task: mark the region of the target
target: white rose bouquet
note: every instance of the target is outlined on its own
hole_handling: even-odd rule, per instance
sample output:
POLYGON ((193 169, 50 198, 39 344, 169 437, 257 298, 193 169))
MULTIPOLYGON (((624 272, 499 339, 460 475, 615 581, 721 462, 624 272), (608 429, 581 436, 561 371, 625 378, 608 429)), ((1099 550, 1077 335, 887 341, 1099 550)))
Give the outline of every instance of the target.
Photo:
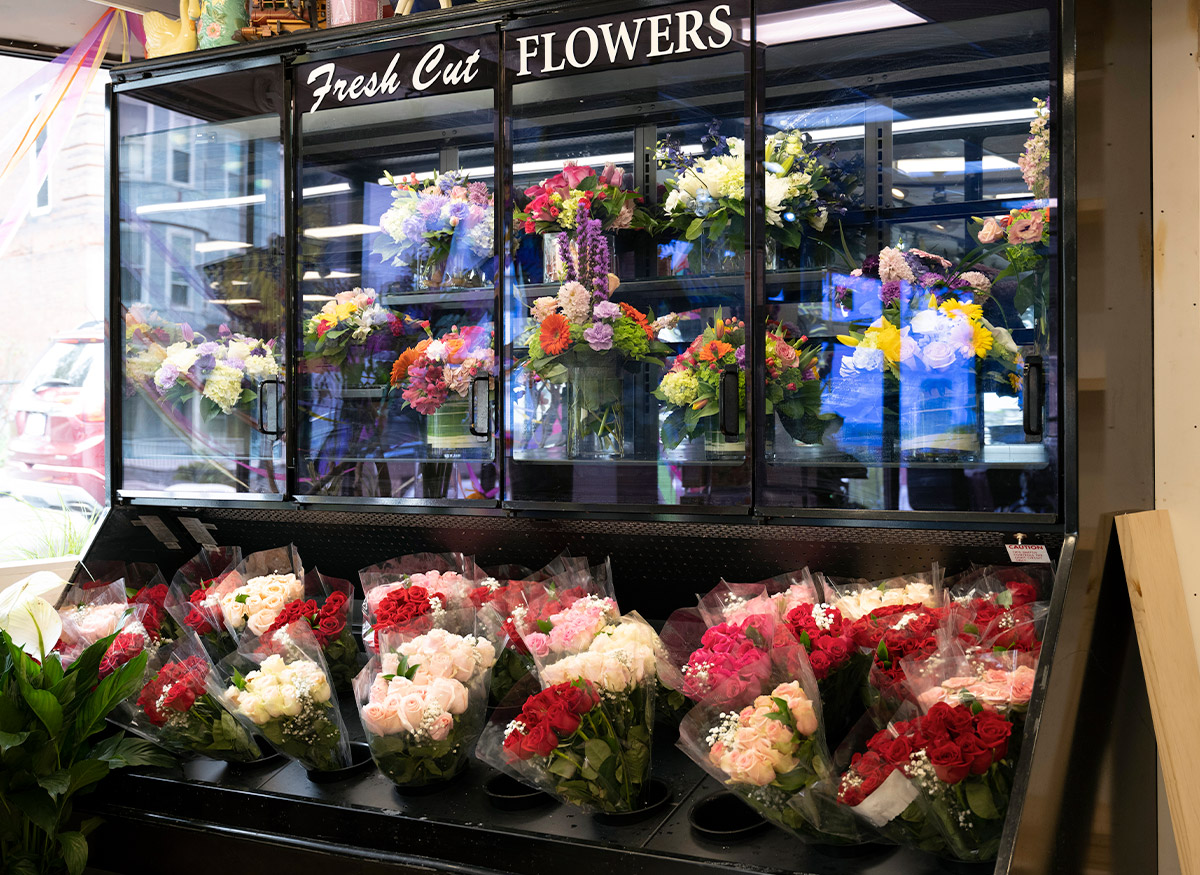
POLYGON ((276 749, 314 771, 331 771, 350 765, 348 740, 327 669, 311 627, 305 621, 298 621, 254 643, 244 642, 237 653, 222 662, 222 667, 230 682, 220 697, 228 710, 248 728, 258 732, 276 749))
POLYGON ((496 657, 496 647, 486 638, 434 629, 421 635, 382 635, 380 656, 374 657, 355 679, 354 686, 359 712, 373 756, 380 770, 399 787, 416 788, 448 780, 461 772, 468 762, 484 723, 490 673, 496 657))
POLYGON ((237 641, 247 634, 257 637, 264 635, 289 603, 305 595, 305 572, 296 547, 290 546, 257 552, 246 557, 232 572, 225 575, 215 587, 214 598, 225 626, 237 641))

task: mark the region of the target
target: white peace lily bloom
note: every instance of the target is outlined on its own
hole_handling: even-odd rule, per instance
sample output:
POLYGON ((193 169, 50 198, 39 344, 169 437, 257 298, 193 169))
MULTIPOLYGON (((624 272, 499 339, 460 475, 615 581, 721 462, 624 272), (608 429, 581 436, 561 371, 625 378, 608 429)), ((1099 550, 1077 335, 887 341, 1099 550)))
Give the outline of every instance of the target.
POLYGON ((0 629, 6 632, 15 644, 31 656, 43 660, 58 642, 62 632, 62 621, 52 602, 58 599, 67 582, 50 572, 38 572, 0 592, 0 629))

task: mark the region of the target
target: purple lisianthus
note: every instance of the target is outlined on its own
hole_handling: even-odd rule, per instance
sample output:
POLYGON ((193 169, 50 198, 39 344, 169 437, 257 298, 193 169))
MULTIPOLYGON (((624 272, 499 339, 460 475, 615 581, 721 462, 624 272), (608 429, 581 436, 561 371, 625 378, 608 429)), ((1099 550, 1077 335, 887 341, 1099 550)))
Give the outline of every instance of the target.
POLYGON ((211 371, 214 368, 216 361, 215 355, 211 353, 201 355, 194 364, 192 370, 206 373, 211 371))
POLYGON ((602 322, 595 322, 589 328, 584 331, 584 338, 588 343, 591 349, 595 351, 604 351, 612 348, 613 331, 612 326, 602 322))
POLYGON ((735 362, 738 368, 744 370, 745 366, 745 361, 746 351, 744 345, 737 348, 735 352, 735 362))
POLYGON ((164 362, 155 376, 154 382, 160 390, 164 390, 168 389, 174 385, 178 379, 180 372, 178 367, 174 364, 170 362, 164 362))
POLYGON ((228 338, 232 336, 232 333, 227 324, 222 324, 219 328, 219 335, 223 338, 228 338))
POLYGON ((890 281, 883 284, 880 291, 880 299, 883 306, 889 306, 899 301, 901 294, 901 285, 900 281, 890 281))
POLYGON ((427 218, 435 218, 439 216, 443 207, 447 203, 447 198, 443 195, 429 195, 418 200, 418 212, 423 216, 427 218))
POLYGON ((197 354, 201 357, 215 355, 218 349, 217 343, 208 341, 201 344, 196 348, 197 354))
POLYGON ((593 314, 596 319, 609 319, 618 318, 621 314, 620 307, 614 303, 606 300, 596 304, 593 310, 593 314))
POLYGON ((187 322, 180 323, 181 336, 183 340, 190 343, 194 338, 194 331, 187 322))

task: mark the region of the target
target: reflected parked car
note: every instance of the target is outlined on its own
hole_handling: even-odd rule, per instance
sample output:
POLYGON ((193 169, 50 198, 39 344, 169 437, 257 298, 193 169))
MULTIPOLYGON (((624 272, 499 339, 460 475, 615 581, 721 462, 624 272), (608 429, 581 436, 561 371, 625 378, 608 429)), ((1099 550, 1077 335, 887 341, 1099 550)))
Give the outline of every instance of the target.
POLYGON ((55 336, 50 346, 14 391, 9 403, 9 420, 12 431, 0 491, 39 505, 93 510, 105 504, 105 380, 103 323, 89 322, 72 331, 55 336))

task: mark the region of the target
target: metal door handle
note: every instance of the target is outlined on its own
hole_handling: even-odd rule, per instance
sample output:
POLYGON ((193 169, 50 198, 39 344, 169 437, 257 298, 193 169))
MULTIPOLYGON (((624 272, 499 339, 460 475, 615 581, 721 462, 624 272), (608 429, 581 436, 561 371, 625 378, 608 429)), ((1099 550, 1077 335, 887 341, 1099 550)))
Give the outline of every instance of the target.
POLYGON ((486 376, 478 376, 473 379, 470 385, 468 402, 469 420, 469 428, 472 435, 482 439, 490 438, 490 378, 486 376), (482 393, 485 402, 480 407, 479 398, 482 393))
POLYGON ((1044 371, 1042 357, 1034 354, 1026 359, 1023 375, 1023 425, 1025 436, 1040 436, 1045 432, 1042 412, 1044 404, 1044 371))
POLYGON ((282 381, 277 379, 263 380, 259 385, 258 400, 258 427, 261 432, 277 438, 282 436, 283 432, 279 410, 282 381), (275 387, 271 393, 274 401, 268 407, 267 398, 267 386, 275 387))
POLYGON ((740 435, 740 413, 738 401, 739 391, 739 373, 735 365, 728 365, 721 376, 719 400, 719 410, 720 428, 725 436, 735 438, 740 435))

